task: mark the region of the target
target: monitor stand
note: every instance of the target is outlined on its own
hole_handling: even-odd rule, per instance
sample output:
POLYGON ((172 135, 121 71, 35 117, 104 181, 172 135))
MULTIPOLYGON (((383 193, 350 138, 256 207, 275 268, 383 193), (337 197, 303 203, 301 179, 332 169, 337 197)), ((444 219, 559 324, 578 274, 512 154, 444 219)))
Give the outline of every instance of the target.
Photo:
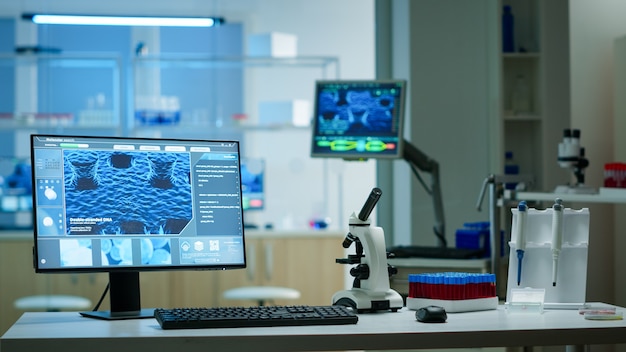
POLYGON ((154 317, 154 309, 141 309, 140 298, 140 293, 139 272, 109 272, 109 291, 111 311, 84 311, 79 313, 84 317, 107 320, 141 319, 154 317))

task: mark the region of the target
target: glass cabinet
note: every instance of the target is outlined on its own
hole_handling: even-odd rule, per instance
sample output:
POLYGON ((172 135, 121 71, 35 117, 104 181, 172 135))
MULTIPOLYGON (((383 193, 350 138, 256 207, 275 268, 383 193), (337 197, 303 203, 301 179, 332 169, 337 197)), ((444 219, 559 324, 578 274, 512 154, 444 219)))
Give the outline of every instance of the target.
MULTIPOLYGON (((309 158, 309 127, 313 112, 314 82, 321 79, 337 79, 340 75, 338 58, 324 57, 265 58, 259 57, 218 57, 184 54, 138 56, 129 60, 113 54, 50 53, 0 56, 0 78, 5 82, 13 82, 12 88, 0 96, 0 175, 4 179, 15 179, 17 171, 29 166, 29 134, 36 133, 75 135, 116 135, 157 138, 161 137, 193 139, 235 139, 241 141, 242 153, 248 159, 263 159, 266 190, 273 201, 260 211, 245 214, 248 219, 258 218, 263 227, 276 225, 280 228, 306 228, 308 219, 328 215, 327 189, 331 190, 327 162, 309 158), (293 194, 300 194, 303 198, 294 200, 293 194), (312 187, 301 187, 308 182, 312 187)), ((9 181, 2 184, 3 215, 8 215, 8 220, 0 216, 0 228, 27 227, 31 225, 12 221, 17 212, 29 218, 30 204, 22 201, 30 197, 30 190, 14 190, 9 181)))

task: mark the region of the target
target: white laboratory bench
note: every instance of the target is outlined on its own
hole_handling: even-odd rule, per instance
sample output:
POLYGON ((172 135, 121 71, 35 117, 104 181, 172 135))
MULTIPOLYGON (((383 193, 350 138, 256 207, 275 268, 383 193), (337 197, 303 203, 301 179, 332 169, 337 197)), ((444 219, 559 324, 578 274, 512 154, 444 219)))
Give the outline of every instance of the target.
POLYGON ((357 324, 344 325, 243 328, 162 330, 155 319, 108 321, 81 317, 78 313, 64 312, 25 313, 0 339, 0 349, 4 352, 62 350, 66 352, 81 351, 105 351, 128 352, 142 350, 155 352, 179 350, 190 351, 245 351, 249 350, 270 351, 389 350, 457 348, 548 346, 572 346, 576 351, 590 345, 626 343, 626 320, 586 321, 576 310, 546 310, 543 314, 523 313, 507 313, 503 306, 498 306, 496 310, 448 314, 447 323, 429 324, 416 322, 415 311, 404 308, 397 312, 364 313, 359 315, 357 324))

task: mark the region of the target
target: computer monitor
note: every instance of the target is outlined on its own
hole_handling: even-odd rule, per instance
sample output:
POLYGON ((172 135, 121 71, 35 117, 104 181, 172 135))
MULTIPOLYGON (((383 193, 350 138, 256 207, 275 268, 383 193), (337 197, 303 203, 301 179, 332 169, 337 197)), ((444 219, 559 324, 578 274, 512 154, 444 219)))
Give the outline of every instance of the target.
POLYGON ((406 84, 404 80, 366 80, 346 81, 316 81, 311 157, 336 157, 351 160, 361 160, 371 158, 402 158, 403 152, 403 126, 406 84))
POLYGON ((311 157, 340 158, 348 160, 356 160, 394 158, 404 159, 409 165, 413 173, 432 198, 435 217, 434 233, 441 247, 446 247, 444 209, 440 184, 439 165, 437 161, 423 152, 403 137, 403 127, 405 111, 405 100, 407 84, 405 80, 340 80, 336 81, 316 81, 311 157), (421 177, 420 172, 429 173, 431 177, 430 187, 421 177))
POLYGON ((141 309, 139 286, 139 271, 231 269, 246 267, 241 195, 240 148, 238 141, 157 139, 79 136, 31 135, 34 230, 34 266, 37 273, 109 272, 111 311, 80 312, 85 316, 103 319, 127 319, 153 316, 153 309, 141 309))
POLYGON ((243 208, 244 211, 263 210, 265 207, 265 160, 258 158, 242 158, 241 163, 242 202, 243 208))

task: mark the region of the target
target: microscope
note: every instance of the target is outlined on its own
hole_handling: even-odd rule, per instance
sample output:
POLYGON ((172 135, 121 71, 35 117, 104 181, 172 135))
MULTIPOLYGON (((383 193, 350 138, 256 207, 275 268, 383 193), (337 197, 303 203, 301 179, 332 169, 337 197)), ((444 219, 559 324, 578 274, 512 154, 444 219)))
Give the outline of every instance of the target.
POLYGON ((585 157, 585 148, 581 147, 580 142, 580 130, 576 129, 564 129, 563 140, 558 147, 558 163, 563 168, 572 169, 576 178, 576 185, 565 185, 557 186, 554 193, 594 194, 598 192, 593 188, 589 187, 584 184, 585 180, 585 170, 589 165, 589 161, 585 157))
POLYGON ((349 221, 349 231, 343 242, 343 247, 347 249, 354 243, 355 247, 355 254, 351 254, 346 258, 335 259, 337 263, 355 265, 350 271, 351 276, 355 277, 352 289, 339 291, 332 296, 332 305, 341 305, 353 308, 359 313, 387 310, 394 312, 402 308, 404 304, 402 296, 390 287, 388 278, 397 273, 397 269, 388 264, 384 233, 383 228, 370 226, 369 216, 383 192, 378 188, 373 188, 358 216, 352 212, 349 221))

